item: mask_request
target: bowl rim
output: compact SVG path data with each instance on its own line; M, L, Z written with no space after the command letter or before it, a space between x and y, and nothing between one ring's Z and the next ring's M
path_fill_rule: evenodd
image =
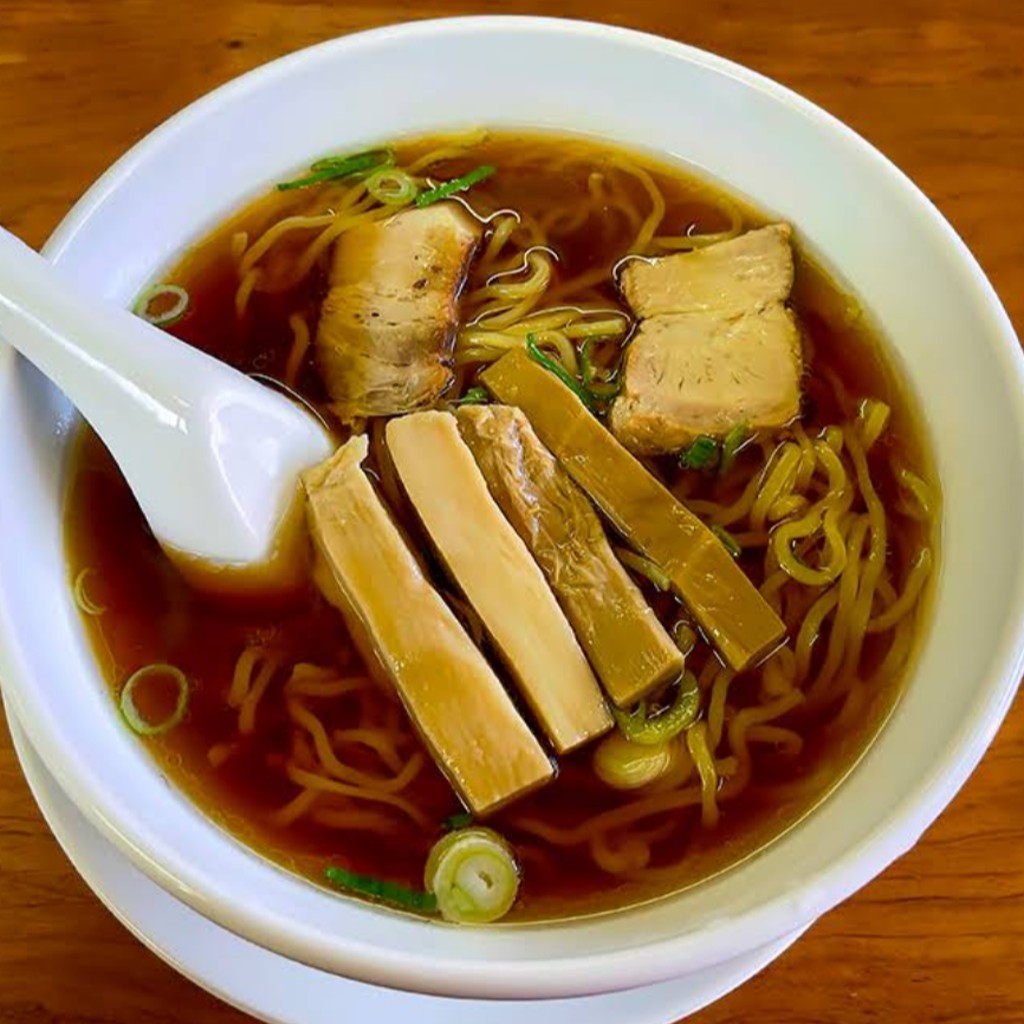
M738 64L688 45L643 32L598 23L558 18L502 15L444 18L392 24L328 40L266 63L211 91L171 116L118 159L74 206L48 240L43 253L56 262L103 203L182 123L202 116L247 91L288 76L294 66L335 58L351 49L395 39L427 39L452 32L488 32L507 28L519 31L600 37L621 45L662 52L728 76L783 103L861 152L928 218L930 229L956 254L959 268L991 323L994 353L1024 395L1024 360L1011 323L990 283L961 239L925 195L882 154L843 123L788 88ZM949 743L950 756L919 787L905 795L893 812L845 855L810 880L799 910L805 921L813 920L861 887L912 845L955 795L983 755L1012 702L1024 663L1024 585L1019 574L1015 581L1016 630L1006 630L991 660L991 691ZM458 993L506 996L527 989L539 995L567 995L626 987L674 976L688 969L679 957L679 936L643 946L643 962L621 952L587 954L571 961L521 960L489 964L492 977L467 980L463 961L389 954L380 962L380 951L350 942L334 951L333 964L338 973L354 973L384 984ZM62 764L45 761L64 789L95 825L155 881L169 889L169 877L161 872L158 851L136 846L132 819L111 796L88 785L89 771L75 771L78 752L64 752ZM793 897L776 893L743 917L731 919L715 929L713 951L737 946L721 938L739 928L761 940L776 937L780 916L792 923ZM5 690L34 747L42 752L51 749L40 714L33 714L32 685ZM217 905L217 894L201 871L175 879L174 893L192 904L202 895L204 906ZM15 640L4 653L8 678L32 676L20 644ZM233 920L249 924L246 935L258 942L267 920L244 913ZM294 925L286 937L291 950L308 949L306 932ZM0 593L0 636L13 636Z

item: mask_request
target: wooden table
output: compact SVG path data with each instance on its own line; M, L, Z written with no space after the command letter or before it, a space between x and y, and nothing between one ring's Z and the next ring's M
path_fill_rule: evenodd
M432 0L414 5L417 17L470 13L539 13L601 19L674 37L731 57L795 88L853 126L914 177L978 255L1021 330L1024 315L1024 1L1012 0L610 0L531 2ZM1019 701L985 761L954 804L918 847L862 893L828 916L758 978L694 1019L704 1024L754 1020L760 1024L1024 1022L1024 709ZM241 0L0 0L0 223L38 246L88 184L127 147L178 108L231 77L291 50L334 36L399 19L399 8L376 0L245 1ZM0 735L0 1024L71 1021L211 1024L244 1019L178 976L135 941L84 887L47 830L24 783L5 732Z

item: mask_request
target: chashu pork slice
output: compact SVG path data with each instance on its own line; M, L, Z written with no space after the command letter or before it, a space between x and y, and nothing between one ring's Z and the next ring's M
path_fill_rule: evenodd
M341 235L334 246L329 274L329 289L323 303L315 343L316 362L336 414L346 423L356 418L400 414L432 403L453 383L452 358L458 314L458 301L471 261L482 234L482 225L457 203L441 202L426 207L404 210L387 219L366 223Z
M621 285L624 296L638 318L643 319L667 314L694 313L714 314L728 319L753 311L763 310L788 298L793 285L794 267L790 242L792 231L788 224L780 223L747 232L734 238L705 247L649 261L630 261L622 270Z
M540 565L609 697L620 707L632 704L681 674L685 659L613 552L601 522L589 500L536 435L522 410L508 405L470 405L457 411L458 426L477 462L498 505Z
M432 585L362 469L368 448L366 437L357 435L326 461L303 474L308 523L316 552L316 579L327 598L338 607L370 671L392 684L437 763L468 807L479 816L489 813L551 780L554 768L490 666Z
M670 580L673 588L730 667L741 672L772 651L785 638L785 625L711 530L669 492L589 411L563 382L533 361L524 349L515 349L483 371L479 379L500 401L521 408L544 444L617 529L639 551L660 566Z
M430 410L391 420L386 427L386 441L400 481L447 570L481 620L499 654L558 754L572 750L609 730L613 722L599 686L573 631L531 554L495 502L469 448L461 438L454 414Z
M641 323L624 356L622 392L612 406L609 424L620 441L638 455L676 452L701 434L720 438L739 423L757 429L781 427L798 416L803 367L800 337L794 316L784 304L792 288L794 272L789 225L775 224L705 248L649 261L633 261L622 271L622 293Z

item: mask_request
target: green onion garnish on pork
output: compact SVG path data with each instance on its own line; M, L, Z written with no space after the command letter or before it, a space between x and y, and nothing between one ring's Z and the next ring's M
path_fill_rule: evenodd
M583 385L558 362L543 352L538 345L535 336L529 332L526 336L526 349L531 359L553 374L575 394L589 410L593 411L593 398Z
M415 206L424 207L449 197L454 194L466 191L475 185L491 176L496 172L496 167L489 165L483 165L458 178L443 183L432 189L420 193L415 200Z
M401 908L431 913L437 910L437 901L433 894L367 875L359 874L338 866L330 866L325 869L324 876L327 881L336 888L364 895Z
M718 458L719 450L718 443L712 438L705 435L700 435L680 454L680 464L684 469L703 470L712 468Z
M328 157L317 161L311 165L309 175L290 181L277 184L277 191L283 191L301 188L331 180L340 179L392 165L395 159L392 151L388 149L377 149L342 157Z
M692 672L686 671L681 678L671 705L650 715L647 701L642 701L629 713L612 707L612 712L623 735L631 742L642 745L654 745L662 743L676 736L695 722L700 711L701 695L697 680Z

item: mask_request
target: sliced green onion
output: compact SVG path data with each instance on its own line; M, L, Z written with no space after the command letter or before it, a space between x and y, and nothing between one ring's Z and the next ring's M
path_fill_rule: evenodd
M309 168L312 173L301 178L277 184L277 190L282 191L305 187L325 181L348 177L384 166L391 166L394 162L394 153L388 149L376 149L344 157L329 157L317 161Z
M401 206L411 202L418 193L418 186L413 178L407 173L399 168L385 167L372 172L365 180L365 186L369 194L380 203L387 205Z
M590 353L590 345L593 339L588 337L582 343L579 350L581 377L584 388L594 397L606 400L616 397L621 390L622 384L621 376L618 380L611 381L598 379L598 372L593 363Z
M591 338L587 338L582 343L579 349L579 358L582 382L585 386L589 387L595 379L596 371L591 358L590 351Z
M79 572L75 578L73 585L73 597L76 605L83 614L94 616L102 615L107 610L106 606L99 604L89 597L85 588L85 581L95 570L90 567L86 567Z
M327 170L339 171L345 174L351 174L383 166L389 166L394 164L395 158L393 151L385 146L376 149L340 156L330 156L319 159L310 166L311 171L316 172Z
M651 745L663 743L673 738L693 724L699 714L701 695L697 680L692 672L685 671L679 682L674 700L670 706L648 717L647 703L642 701L630 714L613 707L612 712L622 734L634 744Z
M625 737L621 732L615 731L603 739L594 752L592 759L593 769L600 779L613 789L632 790L648 785L665 775L673 766L676 759L675 743L668 741L645 745L633 742Z
M677 646L684 656L689 655L695 647L698 639L698 635L692 626L686 621L681 620L674 625L671 632L673 639Z
M538 345L535 337L532 333L528 333L525 338L527 354L537 363L552 373L576 395L590 411L593 411L593 400L588 392L561 364L544 353Z
M718 455L719 447L717 442L708 435L700 435L680 454L680 465L685 469L702 470L712 468Z
M329 883L339 889L360 894L402 908L427 913L433 913L437 907L437 902L431 893L413 889L400 884L353 872L341 867L330 866L325 869L324 876Z
M464 395L453 402L454 405L481 404L488 402L490 397L489 392L484 387L476 386L467 390Z
M442 821L443 828L447 831L451 831L468 827L472 824L474 819L472 814L468 812L461 812L450 816Z
M489 828L474 827L450 832L436 843L429 854L425 870L425 887L436 897L438 909L446 920L457 923L476 924L493 922L508 913L517 898L520 880L519 869L511 848L501 836Z
M741 547L732 535L724 528L717 524L711 524L709 528L725 547L728 552L734 559L739 558L742 553Z
M189 685L185 674L176 666L165 663L153 663L139 669L131 675L122 688L119 700L120 711L128 724L139 735L150 737L164 734L181 722L185 715L189 701ZM136 690L148 680L155 677L170 678L177 688L174 708L165 719L155 722L147 721L139 710L135 698Z
M616 397L620 392L622 388L622 381L619 379L614 382L595 382L588 385L588 390L593 397L607 401Z
M644 577L658 590L664 592L668 591L671 586L671 581L668 575L653 561L639 554L623 548L615 548L615 554L622 563Z
M734 425L727 433L722 443L719 472L723 475L729 472L733 466L737 456L751 436L749 426L745 423Z
M417 207L424 207L444 199L456 193L467 191L468 189L493 175L496 171L495 166L483 165L458 178L446 182L434 188L421 193L416 198L415 203Z
M145 291L136 302L131 311L154 326L163 327L171 325L181 319L189 309L190 299L188 291L179 285L171 284L156 284Z

